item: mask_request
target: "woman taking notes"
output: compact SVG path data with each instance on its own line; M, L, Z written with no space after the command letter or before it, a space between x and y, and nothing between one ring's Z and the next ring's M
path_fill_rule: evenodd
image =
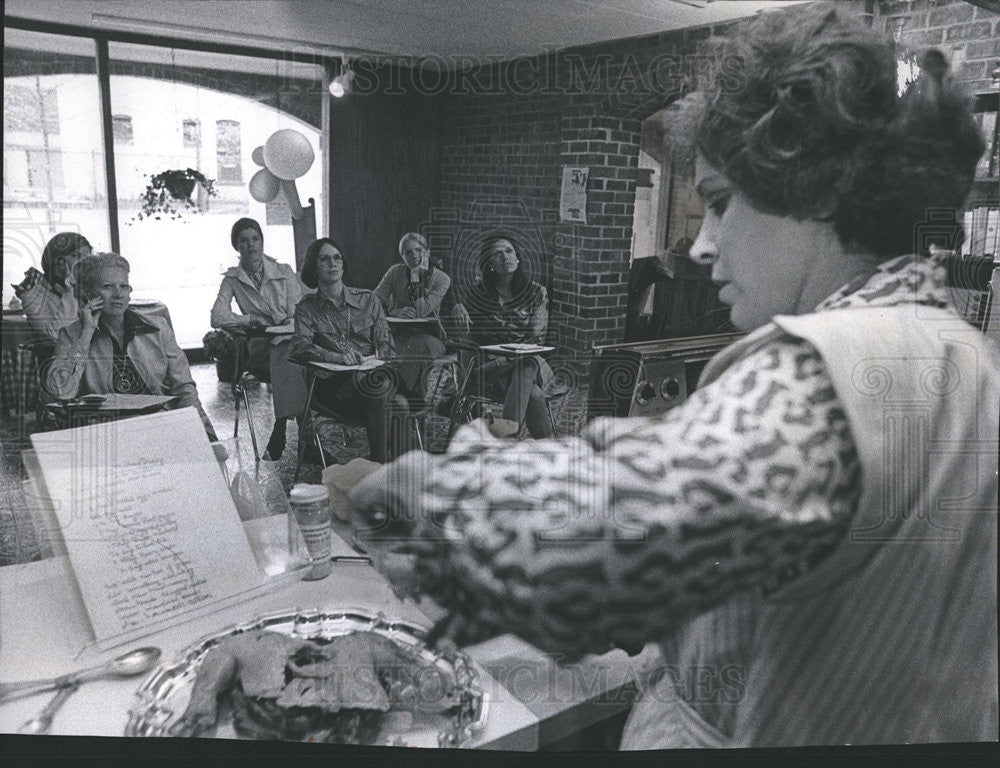
M330 238L322 238L309 245L301 271L305 286L318 289L315 294L305 297L296 308L293 350L296 358L352 366L374 356L383 361L391 360L393 353L392 339L380 301L373 292L344 285L343 279L349 266L339 245ZM396 393L395 377L383 366L372 371L343 372L316 382L313 396L328 407L348 414L360 412L363 416L369 440L371 460L382 463L401 452L400 424L408 413L406 399Z

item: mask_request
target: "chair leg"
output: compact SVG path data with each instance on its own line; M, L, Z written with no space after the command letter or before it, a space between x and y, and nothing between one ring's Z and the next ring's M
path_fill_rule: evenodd
M416 416L412 416L408 417L412 420L413 425L418 445L418 446L421 451L425 450L424 447L423 437L422 437L419 418Z
M297 457L296 466L293 478L293 485L297 483L305 450L305 445L304 436L310 427L312 422L311 415L311 405L316 378L310 373L308 376L308 385L307 398L302 416L300 421L297 444Z
M16 406L18 411L19 427L19 437L25 437L25 420L27 377L27 355L19 349L16 354L16 358L18 367L18 381L16 397Z
M320 461L324 470L327 466L325 459L325 456L318 431L318 430L313 434L314 442L320 457Z
M257 443L254 424L252 418L252 412L250 406L248 394L245 386L241 386L241 390L243 396L248 424L248 428L250 432L255 461L260 461L260 456Z
M558 432L556 426L556 422L554 416L552 408L552 403L546 399L546 408L552 431L552 436L557 438Z
M239 393L241 388L241 372L240 345L239 340L236 345L234 364L234 375L231 390L233 396L235 412L234 427L233 437L238 438L239 421L240 401Z
M475 367L475 363L476 357L470 363L459 386L457 387L453 404L452 412L449 416L450 423L446 440L449 444L458 426L454 414L454 409L464 398Z

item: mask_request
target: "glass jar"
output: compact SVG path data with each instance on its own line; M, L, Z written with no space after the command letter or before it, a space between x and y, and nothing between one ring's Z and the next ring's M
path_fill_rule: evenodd
M303 578L309 580L325 578L332 570L331 556L332 552L332 512L326 487L322 485L299 484L292 488L289 498L291 513L289 517L289 550L294 555L306 554L312 566Z

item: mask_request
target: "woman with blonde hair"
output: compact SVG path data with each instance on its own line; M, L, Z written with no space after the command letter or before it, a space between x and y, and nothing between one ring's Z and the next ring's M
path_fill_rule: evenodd
M117 254L104 253L83 257L76 266L76 281L79 293L79 319L60 330L53 357L46 372L44 383L48 394L58 399L71 399L82 395L107 393L169 395L177 396L174 407L193 407L198 411L210 440L217 441L216 434L201 404L185 355L176 342L172 328L166 319L152 314L140 314L129 307L132 288L129 282L129 262Z

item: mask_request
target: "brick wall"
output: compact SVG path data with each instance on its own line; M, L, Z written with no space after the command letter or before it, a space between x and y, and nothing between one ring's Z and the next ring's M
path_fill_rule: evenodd
M448 95L442 112L442 159L440 204L433 215L432 250L445 255L460 286L475 280L475 244L484 231L502 229L521 239L534 274L550 291L550 339L571 357L586 358L593 345L622 341L625 322L625 295L630 252L641 121L673 100L714 65L701 46L714 32L710 28L698 28L552 53L515 64L495 65L466 75L469 93ZM588 167L586 224L559 222L561 168L566 165Z
M476 235L493 228L506 229L527 245L529 263L550 291L550 339L571 357L585 358L594 344L621 342L624 333L626 285L630 251L641 122L721 64L712 54L712 40L736 26L731 23L559 51L535 58L463 71L445 99L442 109L440 195L430 229L433 250L446 256L460 286L474 280ZM936 44L952 57L956 69L975 91L989 89L989 72L1000 57L1000 18L963 0L914 0L875 3L873 25L892 33L894 18L906 16L902 41L915 48ZM565 164L589 167L587 224L567 224L558 222L561 169ZM865 12L865 0L849 0L860 15Z
M916 50L932 46L938 48L948 56L957 77L966 82L973 92L982 92L991 90L991 71L1000 61L1000 15L962 0L883 0L875 4L874 26L892 36L897 20L906 20L902 30L901 42Z

